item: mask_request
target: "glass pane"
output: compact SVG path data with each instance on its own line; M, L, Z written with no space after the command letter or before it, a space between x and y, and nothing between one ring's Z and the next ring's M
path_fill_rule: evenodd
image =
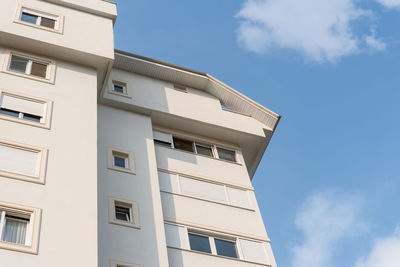
M193 147L193 142L191 141L185 140L178 138L174 137L173 139L174 143L174 147L177 149L183 150L185 151L194 152Z
M213 156L212 149L210 146L202 145L196 145L196 149L198 154L200 154L212 157Z
M36 62L32 62L31 74L40 77L45 78L46 76L47 68L47 64L43 64Z
M20 244L25 244L26 232L27 223L26 220L22 219L22 220L6 217L6 220L2 241Z
M120 93L124 93L124 87L119 85L114 84L114 91Z
M38 17L38 16L23 12L21 17L21 21L27 22L29 23L36 24Z
M43 17L41 19L41 26L47 27L53 29L55 28L55 20L53 19L51 19Z
M220 255L235 258L237 258L236 247L234 242L214 238L217 252L218 255Z
M210 243L209 242L209 238L205 236L198 235L190 233L189 234L189 241L191 250L193 250L207 253L211 253Z
M2 114L15 117L19 117L19 112L12 110L1 108L0 109L0 114Z
M30 114L24 114L23 117L23 119L37 122L40 122L41 118L42 117Z
M220 159L228 160L229 161L236 162L236 155L235 151L222 148L218 147L217 146L218 155Z
M9 69L15 71L23 73L25 73L27 64L28 63L28 59L14 55L12 55L11 61Z
M165 141L154 139L154 142L155 144L167 147L171 148L169 147L171 147L171 143Z
M114 166L125 168L126 168L125 162L125 158L117 156L114 156Z
M116 219L124 221L130 221L130 208L126 207L119 206L115 206L115 211Z

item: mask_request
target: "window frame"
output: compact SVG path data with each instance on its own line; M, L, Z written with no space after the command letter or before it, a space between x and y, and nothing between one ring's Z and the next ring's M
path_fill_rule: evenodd
M16 122L29 125L43 128L48 129L50 129L51 115L52 113L53 101L26 95L24 94L16 93L6 90L1 90L0 88L0 98L1 100L3 95L7 95L13 97L22 99L28 101L36 102L40 103L44 105L44 109L42 118L43 122L37 122L21 118L21 114L23 114L22 112L16 111L14 112L19 112L19 118L3 114L0 113L0 119ZM0 109L1 107L1 103L0 103Z
M25 5L18 5L16 14L14 19L14 23L22 24L23 25L33 27L38 29L45 30L56 33L61 34L63 34L64 24L64 16L51 12L49 12L35 8L29 7ZM28 22L22 20L22 15L23 13L27 13L38 17L36 24ZM49 19L55 20L55 24L54 28L52 28L40 25L41 19L43 17Z
M138 202L129 200L110 197L108 199L109 212L108 213L109 223L133 228L140 229L140 220ZM130 208L130 216L131 214L130 221L128 221L120 220L116 218L116 206L119 205L125 206Z
M128 82L120 79L110 79L108 86L108 93L111 94L115 95L120 96L131 99L132 97L130 87ZM123 92L118 92L114 90L114 84L123 88Z
M56 63L55 61L50 59L14 50L7 50L4 54L4 62L2 72L38 81L54 84L55 79ZM11 61L13 55L24 58L28 60L27 66L24 73L16 71L10 69ZM37 76L31 74L31 66L32 62L36 62L40 64L44 64L47 66L46 73L46 78L41 77Z
M48 150L44 148L38 147L6 140L0 139L0 145L22 150L38 153L38 162L36 168L36 176L30 176L22 174L10 172L4 170L0 170L0 176L19 180L41 184L45 184L45 177L47 161Z
M124 262L120 261L114 260L110 260L110 267L142 267L144 266L139 264L133 263Z
M135 163L134 155L132 152L113 148L109 147L107 147L107 167L108 169L122 172L132 174L136 174ZM115 155L120 155L120 156L125 158L125 164L128 166L124 168L123 167L115 166L114 161L115 163L114 159Z
M33 254L38 254L38 248L39 234L41 215L41 209L12 203L4 202L0 202L0 211L1 217L0 222L0 236L3 230L5 225L5 220L3 219L8 212L16 214L20 214L23 216L29 216L29 222L27 226L26 232L25 245L3 241L1 236L0 237L0 249L6 249L11 250Z

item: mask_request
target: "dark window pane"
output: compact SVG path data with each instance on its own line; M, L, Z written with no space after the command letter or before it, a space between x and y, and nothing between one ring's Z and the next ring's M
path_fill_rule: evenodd
M12 55L11 61L9 69L15 71L23 73L25 73L27 64L28 63L28 59L14 55Z
M23 119L37 122L40 122L41 118L40 116L29 114L24 114L23 117Z
M120 93L124 93L124 87L119 85L114 84L114 91Z
M0 109L0 114L2 114L15 117L19 117L19 112L12 110L1 108Z
M35 62L32 62L31 74L35 76L36 76L44 78L46 77L47 67L47 66L48 65Z
M125 161L126 161L125 158L117 156L114 156L114 165L118 167L126 168Z
M234 242L214 238L217 252L218 255L220 255L235 258L237 258L236 247Z
M177 149L183 150L185 151L194 152L193 149L193 142L191 141L185 140L178 138L174 137L173 139L174 143L174 147Z
M154 143L158 145L169 147L171 147L171 143L169 142L159 140L155 139L154 138Z
M197 235L195 234L189 233L189 241L191 250L193 250L207 253L211 253L210 243L209 242L209 238L204 236Z
M198 154L200 154L212 157L213 156L212 149L210 146L200 145L196 145L196 149Z
M29 23L36 24L38 17L38 16L23 12L21 17L21 21L27 22Z
M115 211L116 219L124 221L130 221L130 208L121 206L115 206Z
M220 159L228 160L229 161L236 162L236 155L235 151L222 148L218 147L217 146L218 155Z
M51 19L43 17L41 19L41 26L42 26L53 29L55 28L55 20L53 19Z

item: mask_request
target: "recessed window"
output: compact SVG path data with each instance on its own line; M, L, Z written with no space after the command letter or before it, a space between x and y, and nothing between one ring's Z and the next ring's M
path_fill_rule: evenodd
M109 198L109 222L115 224L136 228L140 228L139 216L139 212L137 203L133 201L119 199L113 198Z
M60 33L62 32L63 16L61 16L45 12L30 8L20 6L18 15L14 22L31 26L38 28L47 30Z
M174 84L173 86L175 90L183 92L187 92L187 88L183 85L178 84Z
M34 147L9 141L0 140L0 176L38 183L44 184L45 169L47 153L46 149Z
M125 82L120 81L116 80L112 80L111 84L109 87L108 92L112 94L121 96L131 98L131 96L128 89L128 84Z
M219 147L217 147L218 158L221 159L233 162L236 162L236 152L233 150L228 149Z
M53 83L54 82L55 64L54 62L48 59L41 58L34 56L32 56L17 52L10 52L6 57L6 62L8 62L3 70L5 72L13 74L20 76L28 77L32 79Z
M134 162L133 153L127 151L123 151L118 149L108 148L107 151L108 154L107 159L107 165L108 169L110 169L128 173L135 174L135 167Z
M26 207L22 207L18 205L0 202L0 248L2 248L14 250L31 253L37 253L38 231L40 216L40 209Z
M235 242L221 239L215 238L214 239L217 255L227 256L228 257L236 258L238 257L237 255L236 246Z
M171 147L172 145L172 138L171 134L166 133L158 131L153 130L153 139L155 144L167 147Z
M191 141L183 139L177 137L173 137L174 147L176 149L178 149L190 152L194 152L193 143L193 141Z
M211 249L210 245L209 238L208 236L199 235L197 234L189 233L189 239L190 249L193 250L207 253L211 253Z
M213 157L213 150L211 145L207 145L201 144L196 143L196 152L199 154L211 157Z
M49 120L51 110L52 102L45 100L16 94L11 92L5 91L0 91L0 118L32 125L47 128L49 128L50 124Z

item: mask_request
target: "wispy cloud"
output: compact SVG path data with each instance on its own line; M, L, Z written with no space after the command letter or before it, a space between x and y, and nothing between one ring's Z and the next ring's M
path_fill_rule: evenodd
M361 8L356 4L360 1L354 0L305 0L301 1L295 0L246 0L237 15L240 23L238 31L238 41L248 50L258 53L263 53L277 47L291 49L302 52L308 59L319 62L334 62L343 57L368 50L383 50L386 46L381 40L377 39L373 33L374 25L373 12ZM356 34L352 28L353 22L363 21L369 28L368 32ZM382 1L396 1L394 0L378 0Z
M375 0L379 3L389 8L400 8L400 0Z
M293 252L292 267L327 267L332 265L331 258L334 252L335 246L340 240L358 233L366 226L361 218L362 196L345 194L332 190L316 192L309 197L304 203L296 218L296 227L303 232L304 238L303 242L293 248Z
M393 235L388 237L376 240L372 249L369 254L365 257L360 258L354 266L355 267L377 267L375 266L384 267L396 267L400 266L400 229L398 226Z

